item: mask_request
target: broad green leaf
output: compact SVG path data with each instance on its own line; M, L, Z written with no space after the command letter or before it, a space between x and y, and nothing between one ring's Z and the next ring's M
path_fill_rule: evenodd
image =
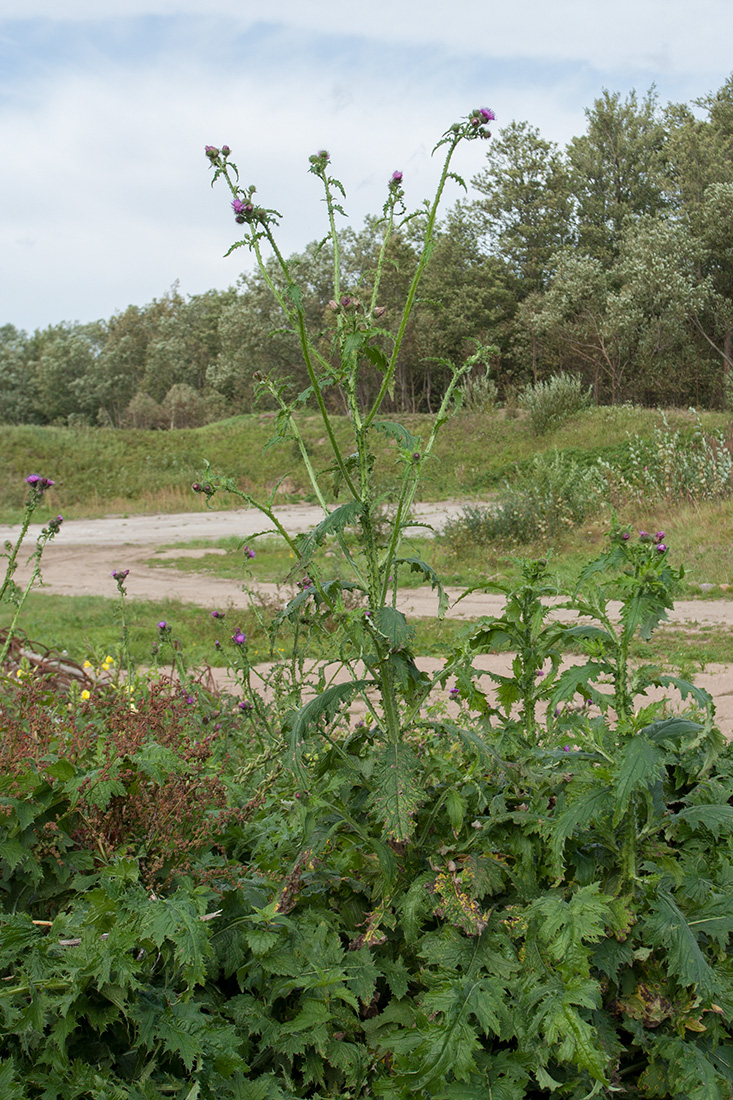
M383 372L387 370L389 363L388 359L380 349L372 345L366 345L361 349L364 356L378 369ZM375 427L379 428L378 423Z
M703 728L699 723L680 717L673 717L654 722L642 729L641 734L651 741L659 743L669 739L674 740L678 739L685 734L698 734Z

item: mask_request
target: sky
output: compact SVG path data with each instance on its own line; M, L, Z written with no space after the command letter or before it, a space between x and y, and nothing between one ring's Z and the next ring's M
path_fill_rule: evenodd
M8 323L28 332L62 322L93 321L163 296L177 280L184 296L232 285L252 261L244 248L224 258L237 233L225 188L210 189L204 145L230 144L244 184L256 183L259 203L283 213L279 243L286 255L325 235L324 211L317 180L308 173L308 155L327 147L333 170L347 188L346 210L354 228L383 205L388 177L401 169L409 206L417 207L430 193L439 172L430 150L447 127L479 105L495 110L498 129L514 120L526 120L561 146L585 129L585 110L603 90L645 93L654 82L661 101L687 102L721 87L732 69L733 0L698 0L693 11L679 0L519 0L501 6L485 0L379 0L354 4L333 0L279 0L278 5L240 0L1 0L0 22L0 326ZM460 148L454 167L468 180L481 169L487 146L473 141ZM461 196L457 185L446 193L447 207Z

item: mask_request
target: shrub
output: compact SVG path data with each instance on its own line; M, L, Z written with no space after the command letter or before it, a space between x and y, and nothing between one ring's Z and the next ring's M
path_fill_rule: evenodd
M536 456L530 467L513 486L507 485L497 504L489 508L465 507L462 516L446 525L445 538L456 542L467 541L474 543L506 542L519 545L552 537L583 521L601 508L605 493L605 481L596 467L585 467L555 451L547 455Z
M664 416L663 427L655 429L651 439L642 439L637 435L629 441L623 472L601 461L598 468L607 480L610 493L621 498L628 497L640 501L664 501L680 503L693 503L697 501L711 501L729 495L733 490L733 455L722 432L706 432L698 417L693 431L671 431Z
M576 413L590 405L592 398L590 389L584 389L581 379L577 376L562 372L549 379L526 387L521 396L521 404L528 412L532 430L535 435L542 435L559 427Z
M463 406L468 411L474 413L491 413L495 408L498 397L498 389L496 384L489 376L488 371L483 375L469 375L463 382L459 388Z

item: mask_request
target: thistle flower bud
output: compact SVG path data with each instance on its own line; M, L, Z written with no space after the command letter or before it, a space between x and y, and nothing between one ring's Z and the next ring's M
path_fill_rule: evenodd
M205 145L205 155L212 161L216 160L220 156L220 151L217 147L210 145Z
M224 157L228 157L230 155L231 151L230 147L226 144L221 147L221 153Z

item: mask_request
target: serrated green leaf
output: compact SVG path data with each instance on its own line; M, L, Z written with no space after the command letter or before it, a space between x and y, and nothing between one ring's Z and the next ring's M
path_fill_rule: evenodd
M376 629L389 643L391 649L397 651L410 643L414 635L414 628L408 625L405 615L394 607L384 606L375 610L372 614L371 619Z
M333 720L345 704L351 702L358 694L374 685L374 681L362 679L332 685L316 696L290 717L288 739L291 757L295 760L299 745L322 718L329 722Z
M694 933L688 924L687 919L670 894L660 888L656 899L652 904L652 911L646 922L646 931L651 944L665 950L668 954L673 974L681 984L690 985L704 998L713 998L718 994L719 984L714 972L706 961Z
M693 805L680 811L672 817L672 821L683 821L689 825L691 829L704 828L714 835L717 840L721 834L728 834L733 832L733 806L726 804Z
M634 791L641 787L648 788L661 775L664 765L664 753L660 748L639 734L629 742L622 756L615 783L615 797L616 805L613 821L614 827L628 809L628 802Z
M414 451L419 445L420 441L409 430L399 423L390 421L379 421L374 423L374 428L389 438L395 439L401 448L407 451Z
M399 743L385 746L376 764L372 777L373 788L370 803L374 814L382 826L386 837L399 842L407 842L411 837L414 825L413 816L421 803L423 792L416 778L423 770L418 758L406 745Z
M403 564L409 566L411 572L416 572L421 574L430 583L433 590L437 589L438 595L438 618L442 619L447 611L449 600L447 593L444 590L438 575L433 568L418 557L397 558L394 563L395 567Z
M328 536L342 532L347 526L356 523L362 514L363 506L360 500L351 500L332 511L311 532L299 536L296 540L296 547L300 556L299 568L304 568L312 558L318 548Z

